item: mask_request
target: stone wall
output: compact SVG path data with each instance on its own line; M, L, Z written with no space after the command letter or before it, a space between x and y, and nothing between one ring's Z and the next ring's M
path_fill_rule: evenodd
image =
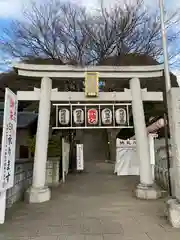
M14 186L6 192L6 207L9 208L16 202L23 199L24 193L29 186L30 186L32 182L33 166L33 162L28 160L24 160L22 159L18 161L17 161L15 165L15 169Z
M16 145L16 159L19 159L20 157L20 146L24 146L28 147L29 145L29 130L27 129L17 129ZM1 149L1 142L2 136L2 132L0 129L0 151ZM30 156L30 151L29 153L29 158Z
M155 175L156 183L160 186L165 190L167 190L169 189L168 172L167 161L167 157L165 143L165 139L163 139L157 140L159 139L155 140ZM170 162L171 160L171 151L170 153ZM169 147L170 148L171 148L170 144Z
M15 166L15 170L14 185L11 189L7 190L6 197L6 207L8 208L12 207L12 205L18 201L23 200L25 192L32 183L33 169L33 161L31 160L32 161L25 159L20 159L22 160L17 160ZM46 184L49 186L56 186L59 184L60 180L59 174L60 172L60 159L59 157L57 158L49 158L47 163L46 172Z

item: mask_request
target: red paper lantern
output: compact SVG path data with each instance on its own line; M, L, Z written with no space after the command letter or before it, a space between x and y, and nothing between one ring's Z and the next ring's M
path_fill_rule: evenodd
M89 109L88 112L88 124L97 124L98 122L98 111L95 109Z

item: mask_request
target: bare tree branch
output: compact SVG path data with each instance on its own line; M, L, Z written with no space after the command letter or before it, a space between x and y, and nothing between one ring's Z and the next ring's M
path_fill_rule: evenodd
M97 9L93 14L83 7L70 3L62 3L58 0L52 0L38 5L32 1L32 6L30 10L24 10L24 19L20 21L13 21L9 29L4 29L3 35L0 37L0 41L3 47L3 51L15 57L26 59L32 57L48 58L61 60L64 62L73 62L80 65L95 64L113 55L119 56L122 54L134 53L139 54L146 54L158 60L162 60L162 47L159 15L158 12L150 12L145 6L142 0L136 0L134 4L122 3L116 5L110 9L105 8L102 1L100 9ZM179 8L176 12L166 13L166 26L168 39L169 53L169 57L172 63L175 63L180 50L176 45L180 35L180 30L178 26L180 22Z

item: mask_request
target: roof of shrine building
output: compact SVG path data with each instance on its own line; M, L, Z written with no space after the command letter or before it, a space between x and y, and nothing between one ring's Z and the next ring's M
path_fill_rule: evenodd
M38 115L37 113L29 112L18 112L17 124L17 128L22 129L23 129L27 128L37 120ZM3 126L3 111L0 111L0 128L4 127Z
M104 60L99 62L95 67L97 69L104 66L104 68L108 73L108 68L113 69L117 68L114 66L121 66L121 69L128 67L138 66L141 72L143 70L143 66L156 67L162 70L162 66L155 60L151 57L147 55L141 55L129 54L127 55L110 57ZM8 73L0 74L0 99L4 99L4 91L5 87L9 87L12 91L16 92L18 90L32 90L36 87L40 88L40 81L36 81L41 78L24 76L19 76L17 72L17 67L15 70ZM44 68L52 68L53 65L55 65L54 68L58 69L58 64L60 69L65 68L63 69L68 69L68 67L71 69L81 68L77 64L73 62L68 63L72 65L64 64L61 60L41 59L32 59L24 62L26 64L30 64L36 65L42 65L38 67L43 68L42 64L43 65L49 65ZM158 77L140 78L142 88L147 88L148 91L163 91L165 87L164 75ZM126 78L122 78L119 80L112 79L108 81L104 78L105 85L103 91L124 91L124 88L129 88L129 81L130 77ZM59 81L58 76L53 79L53 88L58 88L60 92L67 90L67 79L65 80ZM177 87L178 85L177 81L176 76L171 73L171 81L172 87ZM83 87L82 79L75 81L74 85L78 85L81 91ZM74 91L78 91L75 88ZM74 80L70 78L69 80ZM89 67L92 68L92 66Z

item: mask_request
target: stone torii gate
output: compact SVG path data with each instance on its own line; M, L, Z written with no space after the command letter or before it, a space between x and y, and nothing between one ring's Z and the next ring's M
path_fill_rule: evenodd
M85 72L98 72L101 79L111 80L112 79L120 80L121 78L130 79L130 89L125 89L124 92L116 92L116 101L121 102L121 101L132 102L132 107L135 132L137 147L137 151L140 163L140 183L137 187L136 192L136 197L144 199L157 199L161 194L155 188L152 175L149 150L145 121L143 105L143 101L163 101L163 94L160 92L147 92L147 89L141 89L139 78L147 78L162 77L164 65L142 66L125 66L121 67L117 66L92 66L84 68L65 65L58 66L56 65L39 65L19 63L14 65L15 68L20 76L41 78L41 88L39 89L35 88L34 91L18 91L17 96L19 101L39 101L39 112L36 139L35 156L34 160L33 181L32 185L27 192L27 196L30 203L35 203L48 201L50 199L51 195L49 188L45 184L45 180L49 131L49 126L51 105L51 101L64 102L68 101L75 102L86 102L90 100L85 96L84 92L59 92L58 89L52 89L52 78L59 78L59 80L70 79L84 79L85 75ZM114 92L100 92L98 97L92 97L90 102L114 102Z

